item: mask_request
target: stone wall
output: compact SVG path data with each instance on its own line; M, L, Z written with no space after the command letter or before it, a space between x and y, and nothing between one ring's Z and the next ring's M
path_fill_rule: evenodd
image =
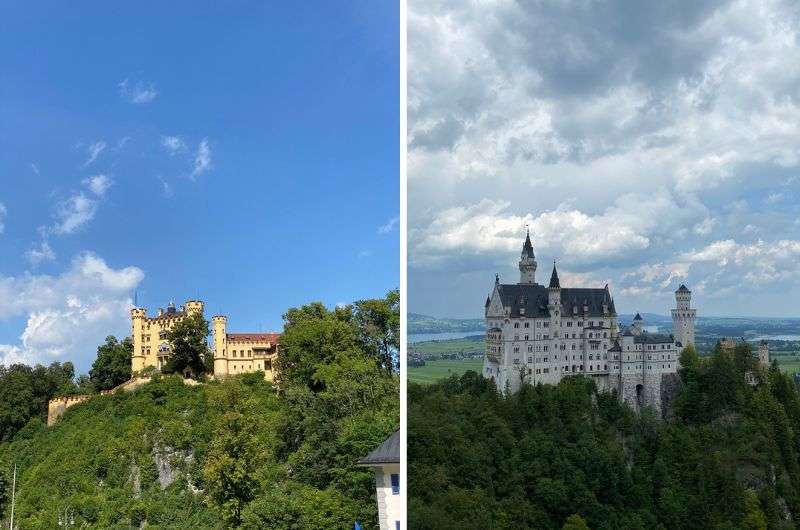
M50 426L54 425L58 418L62 416L67 409L82 402L86 401L98 395L98 394L92 394L88 395L81 395L63 396L52 399L48 402L48 412L47 425ZM121 390L128 391L132 391L150 382L152 377L135 377L125 382L110 390L101 391L99 395L107 395ZM182 379L185 385L195 385L201 384L192 379Z

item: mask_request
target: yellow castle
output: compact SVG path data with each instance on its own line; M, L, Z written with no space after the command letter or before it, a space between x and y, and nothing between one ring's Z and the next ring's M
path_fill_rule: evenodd
M274 377L274 363L277 353L280 333L227 333L227 317L223 315L212 316L214 372L215 379L231 374L238 374L256 372L263 372L266 380L272 381ZM161 369L170 357L171 353L167 334L170 329L185 318L196 313L203 314L204 306L203 302L198 300L190 300L178 309L172 301L166 309L159 309L155 316L149 317L145 308L135 308L131 310L133 349L131 364L134 375L149 366Z

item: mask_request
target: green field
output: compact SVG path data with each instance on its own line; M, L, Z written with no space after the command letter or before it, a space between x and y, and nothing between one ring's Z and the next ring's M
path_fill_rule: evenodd
M467 337L459 339L437 340L412 343L409 347L410 352L418 353L425 357L438 357L444 354L452 354L457 353L463 356L468 356L476 354L483 354L485 350L485 344L483 335L476 335L478 336Z
M800 358L794 355L788 355L784 356L776 355L771 358L773 359L777 359L779 367L782 371L786 373L791 373L800 372Z
M473 370L480 373L482 371L483 359L462 359L458 360L440 360L428 361L424 367L408 367L408 379L414 383L429 384L452 375L459 375L469 370Z

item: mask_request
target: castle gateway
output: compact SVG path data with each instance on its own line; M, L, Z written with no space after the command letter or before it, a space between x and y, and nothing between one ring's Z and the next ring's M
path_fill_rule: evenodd
M529 233L524 242L519 263L520 281L515 284L503 284L497 276L492 291L485 301L486 347L483 376L493 380L502 392L515 392L524 384L557 384L562 378L578 375L592 378L601 390L617 392L619 397L636 411L647 405L660 411L662 376L676 373L679 367L679 355L683 347L694 343L695 309L691 308L691 292L682 284L675 293L677 306L672 312L675 335L650 333L645 330L642 317L637 313L631 326L623 328L619 325L614 300L607 285L602 288L571 288L561 287L555 262L548 286L535 283L537 265Z
M274 366L280 335L279 333L227 333L227 317L223 315L212 316L214 375L217 378L244 373L263 372L265 379L270 381L274 380ZM170 357L172 351L166 334L179 322L195 313L203 314L204 306L202 301L190 300L178 309L171 301L166 310L160 308L155 316L148 317L144 308L131 309L133 347L131 371L137 373L148 367L162 368Z

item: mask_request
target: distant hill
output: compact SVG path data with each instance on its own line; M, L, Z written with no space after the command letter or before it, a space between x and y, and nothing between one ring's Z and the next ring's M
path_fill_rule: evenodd
M439 318L427 315L413 313L409 313L407 317L408 329L408 334L421 334L455 332L477 332L482 333L485 329L484 318L468 319L459 319Z
M800 334L800 318L737 317L698 316L697 320L696 329L699 334L717 337L753 337L762 335L795 334ZM408 313L408 333L413 334L422 334L456 332L483 332L485 329L484 318L464 319L442 318L416 313ZM671 316L652 313L641 313L646 326L658 326L660 331L669 332L672 328L672 321ZM619 321L621 325L630 325L636 313L619 314Z

